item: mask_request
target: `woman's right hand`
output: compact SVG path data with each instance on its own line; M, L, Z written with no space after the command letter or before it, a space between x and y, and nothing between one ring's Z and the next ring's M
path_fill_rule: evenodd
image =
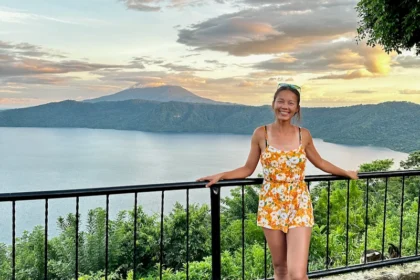
M216 174L209 176L203 177L196 180L197 181L210 181L206 185L207 188L212 186L212 185L216 183L220 180L222 179L223 173L218 173L220 174Z

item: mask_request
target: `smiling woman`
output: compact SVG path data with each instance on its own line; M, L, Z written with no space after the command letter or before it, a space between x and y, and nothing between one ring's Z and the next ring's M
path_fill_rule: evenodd
M307 274L308 259L311 231L314 224L313 208L308 188L304 180L307 159L317 168L328 173L353 179L358 179L357 172L344 170L323 159L318 153L313 143L312 137L308 130L292 124L292 119L296 116L300 117L300 87L292 84L280 83L275 93L272 105L276 120L271 124L259 127L254 132L251 142L251 149L247 160L244 166L233 170L201 178L197 181L209 181L206 186L210 187L221 179L238 179L247 177L253 174L260 160L263 168L264 179L259 195L259 202L257 218L257 225L262 227L271 253L275 276L275 280L286 279L299 280L308 279Z

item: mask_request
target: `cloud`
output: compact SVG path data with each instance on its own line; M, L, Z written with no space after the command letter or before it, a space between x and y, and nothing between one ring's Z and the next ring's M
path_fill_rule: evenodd
M409 95L420 95L420 90L406 89L402 90L399 91L400 94Z
M154 58L147 56L143 56L141 57L134 57L131 63L134 64L140 64L153 65L157 65L161 64L165 62L165 59L161 58Z
M230 0L233 2L241 3L256 7L263 5L277 5L281 6L284 10L291 11L299 11L307 9L313 9L319 7L326 8L336 6L345 6L354 5L356 1L348 0L336 0L318 1L310 0L312 1L302 0L292 0L294 1L286 0Z
M167 1L161 0L118 0L123 3L129 9L145 12L156 12L161 11L163 7L170 8L182 8L188 6L199 6L207 3L207 0L165 0ZM220 1L214 1L220 3Z
M62 76L44 76L41 75L37 76L24 76L10 77L2 80L6 84L33 84L44 85L48 84L49 85L63 85L75 80L76 80L80 79L76 77Z
M9 93L13 94L21 92L16 90L4 89L0 88L0 93Z
M111 68L116 69L126 69L135 68L140 69L145 67L143 65L135 61L130 64L111 64L93 63L77 60L62 59L66 57L55 51L48 51L39 46L37 46L27 43L22 43L16 44L0 41L0 77L23 76L28 75L51 74L59 74L75 72L85 72L103 69L107 69Z
M202 55L199 53L192 53L194 54L190 54L181 56L182 58L186 58L196 56Z
M115 65L92 63L87 63L82 61L74 60L58 61L60 62L38 59L20 58L12 57L7 61L3 61L0 65L0 77L15 76L29 75L38 74L58 74L74 72L81 72L90 71L107 68L123 68L127 66L123 65Z
M293 52L254 64L253 67L257 69L276 71L292 71L296 73L318 73L324 75L315 79L349 79L387 75L391 69L392 59L392 55L388 55L382 50L378 48L373 48L363 45L357 45L353 40L343 40L336 42L323 42L309 46L303 50ZM338 73L330 73L332 72L340 72Z
M0 104L3 105L27 105L36 104L40 101L36 98L0 98Z
M256 85L252 82L248 81L243 81L239 83L238 86L239 87L253 87Z
M257 79L269 79L271 78L279 80L283 80L286 78L282 76L289 75L294 75L295 73L295 71L282 71L268 70L264 70L262 71L255 71L248 73L248 76Z
M206 63L211 64L218 68L224 68L228 66L228 64L223 63L217 60L205 60Z
M14 47L14 45L1 40L0 41L0 49L9 49Z
M136 66L138 65L143 67L134 67L139 69L146 68L142 65L144 64L150 66L150 65L165 68L171 71L182 72L187 72L206 71L211 69L201 69L186 65L182 65L174 63L168 62L165 59L161 58L155 58L147 56L142 56L144 57L134 57L131 63L131 65Z
M168 74L166 72L160 71L112 71L108 69L104 69L102 70L94 71L93 74L100 76L99 80L107 82L109 81L118 82L126 82L130 84L140 83L161 82L163 77Z
M117 92L122 90L122 88L121 86L107 85L101 84L99 85L88 85L87 88L90 91L99 92L103 92L107 93L112 92ZM83 96L81 99L85 99Z
M375 76L370 72L366 70L363 69L361 70L348 71L347 73L343 74L334 74L318 77L313 79L342 79L346 80L362 78L373 77Z
M419 68L420 66L420 57L410 56L398 56L395 61L396 65L406 68Z
M210 69L203 69L195 68L190 66L184 65L180 65L172 63L161 64L160 66L172 71L181 72L191 72L202 71L206 71Z
M0 7L0 22L13 23L25 24L29 24L35 21L45 21L57 23L68 24L74 25L79 24L89 25L90 26L95 23L105 23L104 21L88 18L67 19L59 18L37 14L27 12L22 10L12 9L4 7Z
M104 82L117 82L128 87L132 86L137 84L143 86L169 85L177 85L182 86L188 88L199 88L205 86L206 79L201 77L195 76L193 72L182 72L174 73L176 72L156 71L110 71L108 68L103 70L95 71L94 73L99 76L102 76L99 79Z
M277 62L286 63L292 63L296 61L298 59L294 57L290 54L286 53L285 54L278 56L276 59Z
M127 8L129 9L146 12L153 12L160 11L161 7L156 5L161 1L157 0L156 1L152 0L119 0L119 1L124 3Z
M41 57L62 58L66 58L66 56L61 53L58 52L53 50L45 50L39 46L34 45L27 43L22 43L14 44L9 42L1 41L0 39L0 54L7 51L11 54L28 57Z
M304 5L302 1L297 1L301 4L263 6L259 8L245 9L235 13L222 15L193 25L188 28L180 29L178 33L178 42L201 50L205 49L224 52L238 56L246 56L252 54L268 54L292 51L312 43L322 40L336 39L346 34L356 32L357 18L354 9L355 1L340 1L341 5L324 5L325 1L310 1L311 5Z

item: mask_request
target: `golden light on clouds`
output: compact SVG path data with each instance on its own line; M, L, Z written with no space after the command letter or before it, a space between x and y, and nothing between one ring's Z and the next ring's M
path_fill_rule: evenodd
M347 49L342 49L337 52L334 56L335 60L339 62L337 63L332 63L328 65L333 69L354 69L362 67L363 66L359 64L363 59L363 58L358 52L345 48Z
M419 95L420 97L420 88L419 90L415 89L405 89L403 90L398 91L400 92L400 94L416 95Z
M256 85L252 82L248 81L243 81L239 83L238 86L241 87L253 87Z
M275 58L274 60L278 62L288 63L292 63L296 61L298 59L294 57L290 54L286 53L287 54L284 54Z
M364 57L366 69L372 73L380 74L382 75L386 75L390 72L391 68L392 58L397 55L394 53L388 54L379 47L372 48L367 46L361 46L361 53Z
M272 0L257 1L253 0L218 1L217 7L208 4L205 9L194 4L207 5L205 0L125 0L106 3L121 8L120 12L123 18L111 18L97 13L107 24L90 29L84 25L82 32L83 36L68 42L47 36L54 26L45 23L35 28L30 24L25 25L26 29L0 41L0 104L33 104L70 99L82 100L115 93L129 87L155 87L163 85L179 85L203 97L221 101L254 105L270 104L274 92L279 82L290 82L303 86L302 102L306 106L336 106L397 100L420 102L420 58L408 52L403 55L385 53L379 45L374 48L366 46L365 42L356 43L354 38L357 26L357 17L354 10L357 0L314 1L281 1L282 5ZM73 25L63 29L63 38L70 38L77 26ZM23 18L19 23L9 21L8 29L13 30L26 23ZM163 21L162 18L177 18L180 22ZM134 24L138 26L151 26L140 30L132 28ZM146 11L151 13L156 12L153 16L144 16ZM36 43L34 37L44 38ZM96 47L83 49L87 45Z

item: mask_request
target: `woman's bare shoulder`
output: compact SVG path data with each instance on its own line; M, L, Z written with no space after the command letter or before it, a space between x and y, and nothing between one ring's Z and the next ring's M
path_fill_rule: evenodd
M309 129L302 127L300 127L302 134L305 134L306 136L310 136L311 134L309 130Z
M258 140L264 139L265 137L265 130L264 126L260 126L256 128L253 133L253 139Z
M301 127L300 126L301 130L301 133L302 141L305 147L311 143L312 141L312 136L309 130L309 129Z

